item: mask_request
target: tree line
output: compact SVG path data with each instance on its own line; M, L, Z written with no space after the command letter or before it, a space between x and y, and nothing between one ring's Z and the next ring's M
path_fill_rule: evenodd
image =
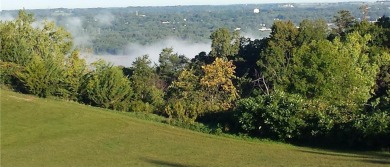
M162 49L157 66L153 64L146 55L137 58L130 67L119 67L103 61L96 61L88 66L73 47L71 34L51 22L46 22L40 27L33 27L34 17L22 10L16 20L0 22L0 66L1 84L6 85L17 91L44 97L54 96L81 103L126 112L140 112L157 114L165 117L170 121L176 121L188 124L199 122L217 126L223 132L297 143L354 146L374 148L390 147L390 18L383 16L375 24L364 21L357 22L349 11L340 11L333 17L338 27L330 30L324 20L303 20L297 28L291 21L277 21L273 23L271 34L268 38L254 40L240 36L239 31L232 32L226 28L219 28L211 34L212 45L210 53L201 52L191 60L174 52L173 48Z

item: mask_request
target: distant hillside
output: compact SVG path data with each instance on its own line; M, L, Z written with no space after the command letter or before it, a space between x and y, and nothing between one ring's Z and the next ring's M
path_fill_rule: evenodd
M213 6L180 6L158 7L138 7L116 8L69 9L64 9L28 10L36 15L38 22L47 19L53 21L69 30L73 35L75 39L75 45L87 52L92 52L98 54L112 54L116 55L129 54L132 52L130 44L136 44L145 45L159 43L171 38L193 42L198 42L207 43L212 32L219 28L225 27L231 30L240 30L242 36L253 38L262 38L269 35L269 31L260 31L260 29L269 29L275 20L291 20L296 24L300 23L303 19L323 19L331 23L334 15L341 10L349 10L359 20L364 16L359 8L364 5L363 1L350 3L338 3L282 4L257 4L235 5ZM390 4L372 3L368 3L369 9L368 15L370 20L374 20L384 15L390 15ZM1 14L1 20L8 20L16 17L18 11L3 11ZM196 55L186 55L192 57Z

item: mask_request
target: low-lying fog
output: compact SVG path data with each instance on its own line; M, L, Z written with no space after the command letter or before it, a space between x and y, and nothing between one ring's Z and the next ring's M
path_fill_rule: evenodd
M86 58L87 62L90 63L99 59L102 59L112 63L115 65L119 65L127 67L131 66L132 62L138 57L145 55L148 55L150 60L154 63L158 63L159 55L164 48L173 48L174 52L180 55L184 55L189 58L193 58L194 57L201 52L204 51L207 53L211 51L211 43L197 43L171 38L164 40L148 45L142 45L133 43L128 45L125 49L126 55L97 55L85 53L81 53L82 56Z

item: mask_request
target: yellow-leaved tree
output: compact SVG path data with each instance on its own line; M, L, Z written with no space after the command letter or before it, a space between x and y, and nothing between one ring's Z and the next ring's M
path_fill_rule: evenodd
M200 81L201 87L202 85L202 90L206 93L205 97L207 109L210 111L217 111L226 110L232 107L233 102L238 98L237 90L233 84L231 80L235 77L234 72L235 68L232 61L227 61L221 58L217 58L212 64L208 65L202 66L203 72L204 70L204 75Z
M169 87L169 93L172 95L164 110L171 118L178 119L184 122L193 123L197 117L207 112L212 112L225 111L231 108L238 97L237 89L233 86L232 79L235 77L234 72L235 67L231 61L226 61L221 58L217 58L213 63L202 67L204 74L203 76L196 76L194 71L192 69L188 70L183 70L176 81Z

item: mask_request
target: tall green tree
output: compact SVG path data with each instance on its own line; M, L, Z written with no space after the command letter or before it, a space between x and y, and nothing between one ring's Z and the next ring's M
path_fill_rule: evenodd
M235 56L238 53L239 49L240 40L238 31L236 31L232 33L226 28L220 28L213 32L210 37L212 41L211 50L210 55L213 57L226 58L231 56Z
M86 61L83 59L79 57L79 52L76 50L72 52L70 56L66 57L65 62L65 69L63 74L64 79L59 83L61 84L63 89L60 90L59 95L66 99L71 100L77 101L79 99L80 95L81 87L83 82L84 76L87 72L87 68Z
M390 49L390 17L382 16L382 17L378 19L379 20L375 23L378 27L382 28L382 32L381 37L383 40L381 40L384 47L388 47L386 48Z
M263 83L262 77L260 74L260 68L258 67L256 62L260 59L261 53L266 49L267 41L269 39L265 38L260 40L258 39L253 40L249 38L242 37L241 40L240 49L238 54L233 61L233 62L236 67L235 72L236 70L235 76L237 77L235 80L235 84L239 92L241 97L249 96L253 92L254 88L260 88L266 91L266 87Z
M380 68L380 71L377 76L376 80L376 84L374 88L374 93L372 93L372 97L370 98L366 107L370 111L383 111L387 106L389 104L387 99L390 97L387 91L390 86L390 66L388 62L389 45L390 33L390 18L383 16L374 24L367 21L363 21L355 24L349 31L349 33L357 32L360 34L371 34L371 39L368 43L369 49L367 53L371 59L377 61Z
M370 36L361 36L357 33L351 33L346 36L346 41L342 42L337 37L334 42L324 40L320 41L314 41L309 44L305 44L295 52L292 79L289 86L293 92L302 94L309 98L318 98L331 101L346 106L356 109L363 106L373 92L373 87L375 84L375 79L379 71L379 62L371 59L366 52L368 48L367 46Z
M163 49L159 56L159 64L156 69L157 73L160 77L162 79L166 82L166 85L170 85L174 79L175 80L178 76L179 74L189 62L189 59L183 55L179 55L178 53L174 53L172 48L167 48Z
M155 68L151 67L151 62L146 54L143 56L137 58L133 63L131 68L133 72L130 77L131 83L134 93L134 97L131 108L131 111L142 112L161 112L162 106L164 105L164 101L163 97L164 95L163 88L164 90L164 85L157 74Z
M328 37L328 33L327 31L328 27L325 21L323 20L307 20L305 19L299 24L298 33L296 40L296 45L299 46L303 44L304 43L308 43L314 40L317 40L315 41L326 39L327 35Z
M342 10L337 12L337 15L334 16L333 20L337 27L337 29L335 29L336 33L340 35L344 36L345 32L348 31L349 28L352 27L355 21L355 19L353 15L352 15L350 11L346 10Z
M298 35L298 30L294 24L290 21L276 21L272 27L272 31L267 43L267 48L261 54L260 58L257 62L260 68L262 77L267 81L268 87L280 85L279 86L287 85L289 81L288 77L290 76L291 72L291 67L293 55L294 48L296 47L296 39Z
M375 24L383 28L390 28L390 17L383 16L379 18Z
M348 30L348 33L357 32L360 34L369 34L371 35L371 39L368 43L368 45L372 48L370 52L369 52L371 55L376 54L377 51L376 50L384 48L387 44L389 40L387 36L386 38L386 32L387 32L386 28L384 28L376 24L371 23L367 21L363 21L355 24Z
M178 80L175 80L169 88L169 92L172 94L168 100L164 110L167 115L172 119L177 119L186 123L193 123L200 116L206 112L205 102L204 95L200 88L199 80L199 76L196 76L194 71L191 69L185 69L179 73Z

